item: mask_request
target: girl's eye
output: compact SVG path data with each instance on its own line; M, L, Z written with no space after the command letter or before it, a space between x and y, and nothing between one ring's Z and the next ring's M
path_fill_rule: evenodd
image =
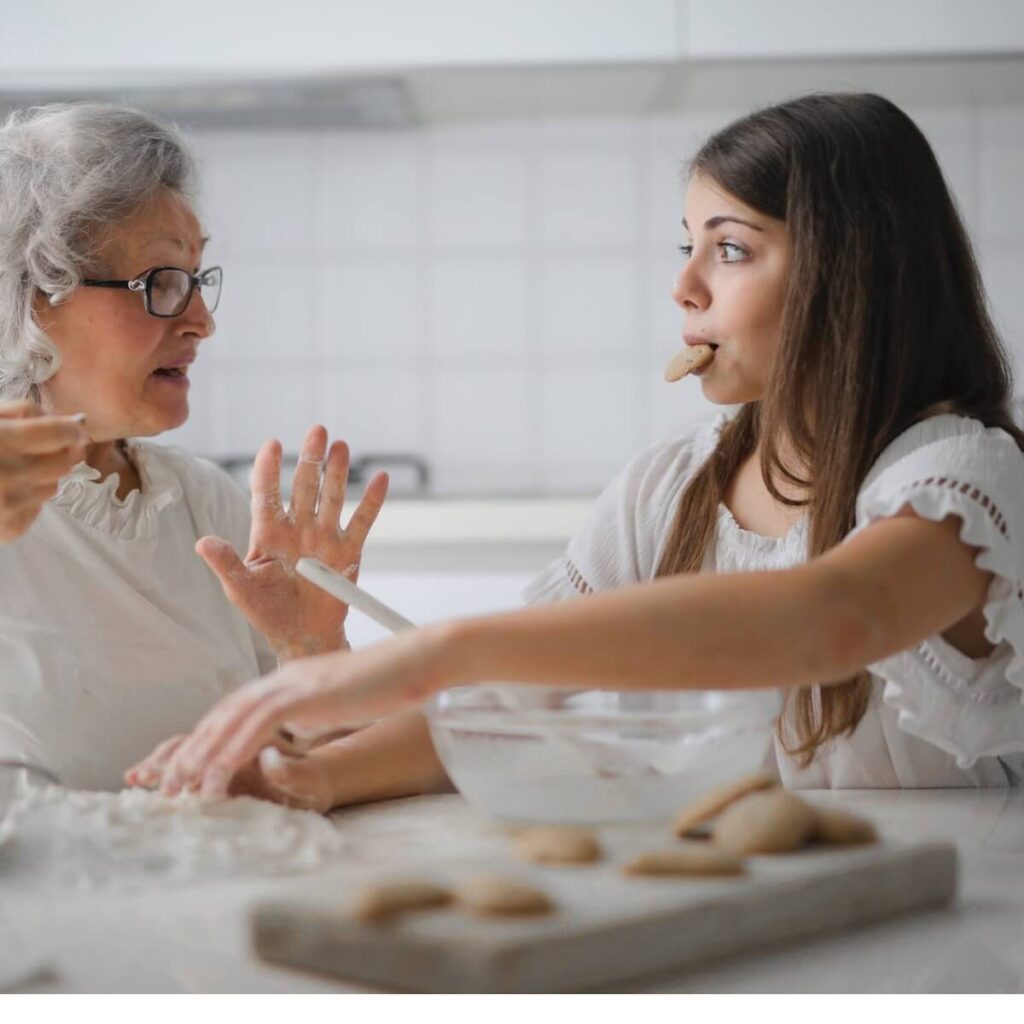
M741 262L746 257L747 253L742 247L735 243L727 242L718 243L723 257L722 262L729 263Z
M693 249L692 244L687 244L683 245L679 245L678 248L684 259L688 259L692 255Z

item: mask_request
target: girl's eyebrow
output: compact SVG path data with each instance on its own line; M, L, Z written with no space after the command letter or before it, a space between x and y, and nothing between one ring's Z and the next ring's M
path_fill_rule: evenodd
M763 232L763 227L742 218L731 215L718 215L708 219L704 224L704 229L709 230L714 228L725 222L734 222L748 227L759 232ZM682 220L682 226L689 232L689 227L685 217Z

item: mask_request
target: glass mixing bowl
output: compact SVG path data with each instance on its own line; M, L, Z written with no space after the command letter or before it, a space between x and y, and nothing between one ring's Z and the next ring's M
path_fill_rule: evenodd
M511 822L607 823L665 818L709 789L763 767L780 703L776 691L662 691L618 692L519 685L491 684L445 690L430 700L425 709L435 748L454 785L471 804L489 816Z

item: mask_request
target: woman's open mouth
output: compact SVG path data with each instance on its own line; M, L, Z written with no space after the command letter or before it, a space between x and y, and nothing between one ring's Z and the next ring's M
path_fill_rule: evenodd
M172 366L160 368L154 371L150 376L163 382L179 386L189 386L188 366Z

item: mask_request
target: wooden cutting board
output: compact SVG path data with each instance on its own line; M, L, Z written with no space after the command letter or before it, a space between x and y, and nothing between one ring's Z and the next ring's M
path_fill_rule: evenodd
M561 867L526 865L511 859L449 863L414 872L367 872L361 877L346 876L343 891L324 892L324 886L256 908L253 921L255 949L266 960L393 989L427 992L562 992L611 987L634 977L670 969L681 970L711 959L860 925L899 913L949 903L956 890L956 850L951 844L931 843L908 845L889 844L845 850L818 848L792 855L748 858L748 875L733 879L628 878L619 868L628 850L611 851L607 861L597 865ZM539 886L557 901L558 911L548 917L529 919L477 919L451 908L410 915L388 925L364 925L348 917L347 904L353 892L367 881L414 877L454 884L476 873L497 872Z

